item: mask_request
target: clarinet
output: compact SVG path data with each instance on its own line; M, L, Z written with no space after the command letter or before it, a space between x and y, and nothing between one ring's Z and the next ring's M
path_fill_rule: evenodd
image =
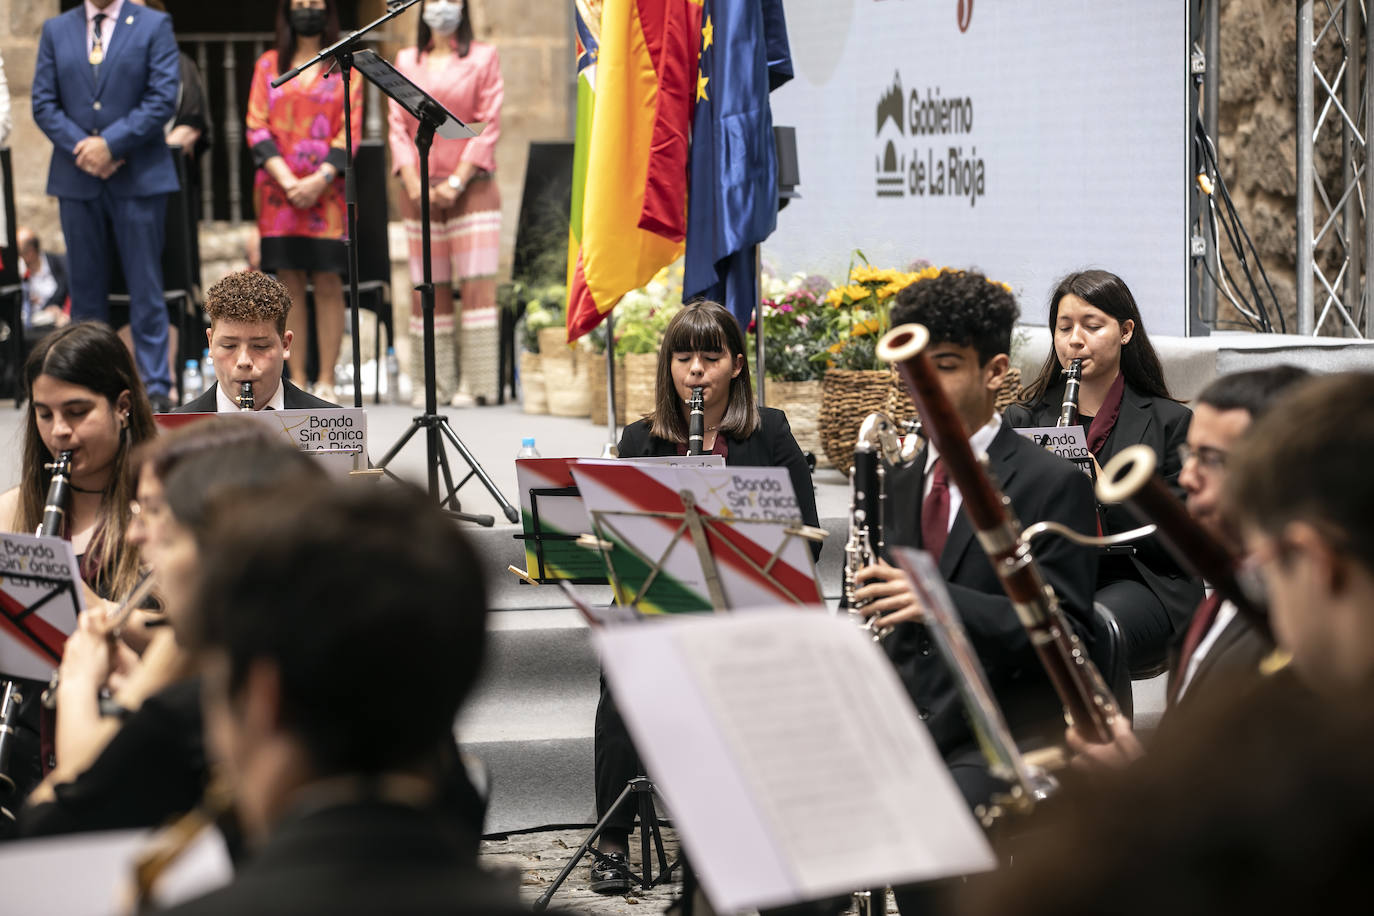
M854 460L850 472L851 497L847 540L844 549L843 586L844 604L850 613L861 619L861 628L878 641L891 632L891 628L881 627L876 618L865 618L857 613L865 603L853 597L860 586L857 580L858 571L877 562L885 551L884 520L886 502L885 481L888 465L908 464L919 450L918 436L911 436L903 446L895 423L883 412L872 412L862 423L855 446Z
M240 411L252 411L255 409L252 382L245 381L240 383L240 391L237 397L237 403Z
M72 449L60 452L56 462L44 465L52 474L41 521L36 531L36 536L60 537L70 498L70 480Z
M21 704L23 699L19 682L8 680L0 680L0 795L8 795L14 792L16 785L8 771L13 748L13 742L16 736ZM5 809L0 808L6 818L12 820L13 816Z
M45 465L52 473L41 521L35 535L45 537L61 537L71 492L70 481L72 450L61 451L55 462ZM23 701L21 683L8 679L0 679L0 793L7 794L14 792L15 784L8 771Z
M1074 358L1067 369L1061 370L1066 379L1065 392L1057 427L1069 427L1078 423L1079 412L1078 408L1080 387L1082 372L1081 366L1082 358Z
M1135 445L1122 450L1104 467L1097 484L1097 497L1105 504L1123 503L1143 521L1154 522L1164 544L1183 567L1211 584L1217 593L1233 604L1244 617L1272 642L1272 631L1266 607L1246 589L1238 575L1238 562L1228 549L1190 516L1184 506L1155 472L1157 461L1154 451L1146 445Z
M912 324L891 329L877 344L877 356L897 366L922 419L927 436L947 464L949 474L963 497L963 506L993 569L998 575L1064 707L1067 720L1094 743L1107 743L1112 738L1111 724L1118 714L1116 701L1068 623L1052 590L1045 582L1006 499L973 454L963 422L949 400L925 349L931 339L926 327Z
M698 386L692 388L692 395L688 402L689 410L689 433L687 455L702 455L704 451L704 407L703 388Z

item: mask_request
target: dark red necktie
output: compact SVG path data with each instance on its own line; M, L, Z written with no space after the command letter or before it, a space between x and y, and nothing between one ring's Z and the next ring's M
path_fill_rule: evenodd
M1186 634L1179 659L1180 676L1186 671L1191 659L1218 616L1222 601L1220 595L1215 592L1200 604L1194 614Z
M921 524L922 542L924 548L938 562L942 554L949 528L950 497L947 472L942 460L937 459L931 470L932 477L930 490L926 495L922 504Z

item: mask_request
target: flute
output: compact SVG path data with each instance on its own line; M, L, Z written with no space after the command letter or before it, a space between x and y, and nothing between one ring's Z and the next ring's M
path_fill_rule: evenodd
M240 411L252 411L255 409L254 402L254 396L252 383L248 381L240 382L240 391L236 399Z
M1079 415L1079 393L1082 374L1082 358L1073 358L1070 363L1069 367L1062 371L1066 379L1064 398L1061 407L1061 413L1056 426L1061 427L1068 427L1077 424Z
M55 462L45 465L52 473L41 521L35 533L39 536L60 537L70 498L70 480L72 449L60 452Z
M1182 566L1211 584L1217 593L1230 602L1268 639L1274 639L1265 605L1246 590L1237 573L1238 563L1227 547L1200 525L1155 472L1157 461L1154 451L1146 445L1135 445L1122 450L1103 469L1097 483L1097 496L1105 504L1123 503L1143 521L1155 524L1165 546Z
M1061 701L1069 722L1094 743L1107 743L1112 738L1111 724L1118 714L1115 699L1067 621L1051 588L1046 584L1004 496L993 483L973 453L963 422L947 396L925 349L931 337L924 326L911 324L893 328L877 343L877 356L897 366L922 419L928 440L936 447L962 497L964 508L981 544Z
M697 386L692 388L692 395L688 402L689 410L689 433L687 455L700 455L704 453L704 400L702 387Z

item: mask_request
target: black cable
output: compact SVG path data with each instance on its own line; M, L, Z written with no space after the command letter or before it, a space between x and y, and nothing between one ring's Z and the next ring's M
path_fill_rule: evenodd
M1224 213L1221 222L1233 251L1243 272L1254 299L1253 304L1247 303L1261 318L1262 324L1267 331L1272 332L1273 328L1266 305L1254 278L1249 259L1246 255L1246 247L1254 256L1254 261L1279 321L1280 331L1286 333L1286 321L1262 259L1242 221L1230 195L1213 148L1208 140L1202 121L1196 121L1195 139L1214 184L1214 190L1220 192Z

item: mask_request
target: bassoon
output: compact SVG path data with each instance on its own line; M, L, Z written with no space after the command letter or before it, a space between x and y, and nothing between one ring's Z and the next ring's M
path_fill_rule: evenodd
M1182 566L1212 585L1216 592L1229 601L1267 638L1273 640L1267 609L1245 587L1238 574L1238 562L1229 549L1198 523L1155 471L1157 464L1156 453L1149 446L1135 445L1122 450L1104 467L1097 483L1097 496L1105 504L1123 503L1143 521L1155 524L1165 546Z
M1052 589L1046 583L1006 499L973 454L963 422L946 395L934 367L925 351L931 335L923 325L909 324L893 328L877 344L877 356L897 367L921 416L926 436L938 451L962 497L963 506L980 542L1064 707L1067 720L1090 741L1104 744L1112 738L1111 723L1118 714L1115 699L1069 624Z

